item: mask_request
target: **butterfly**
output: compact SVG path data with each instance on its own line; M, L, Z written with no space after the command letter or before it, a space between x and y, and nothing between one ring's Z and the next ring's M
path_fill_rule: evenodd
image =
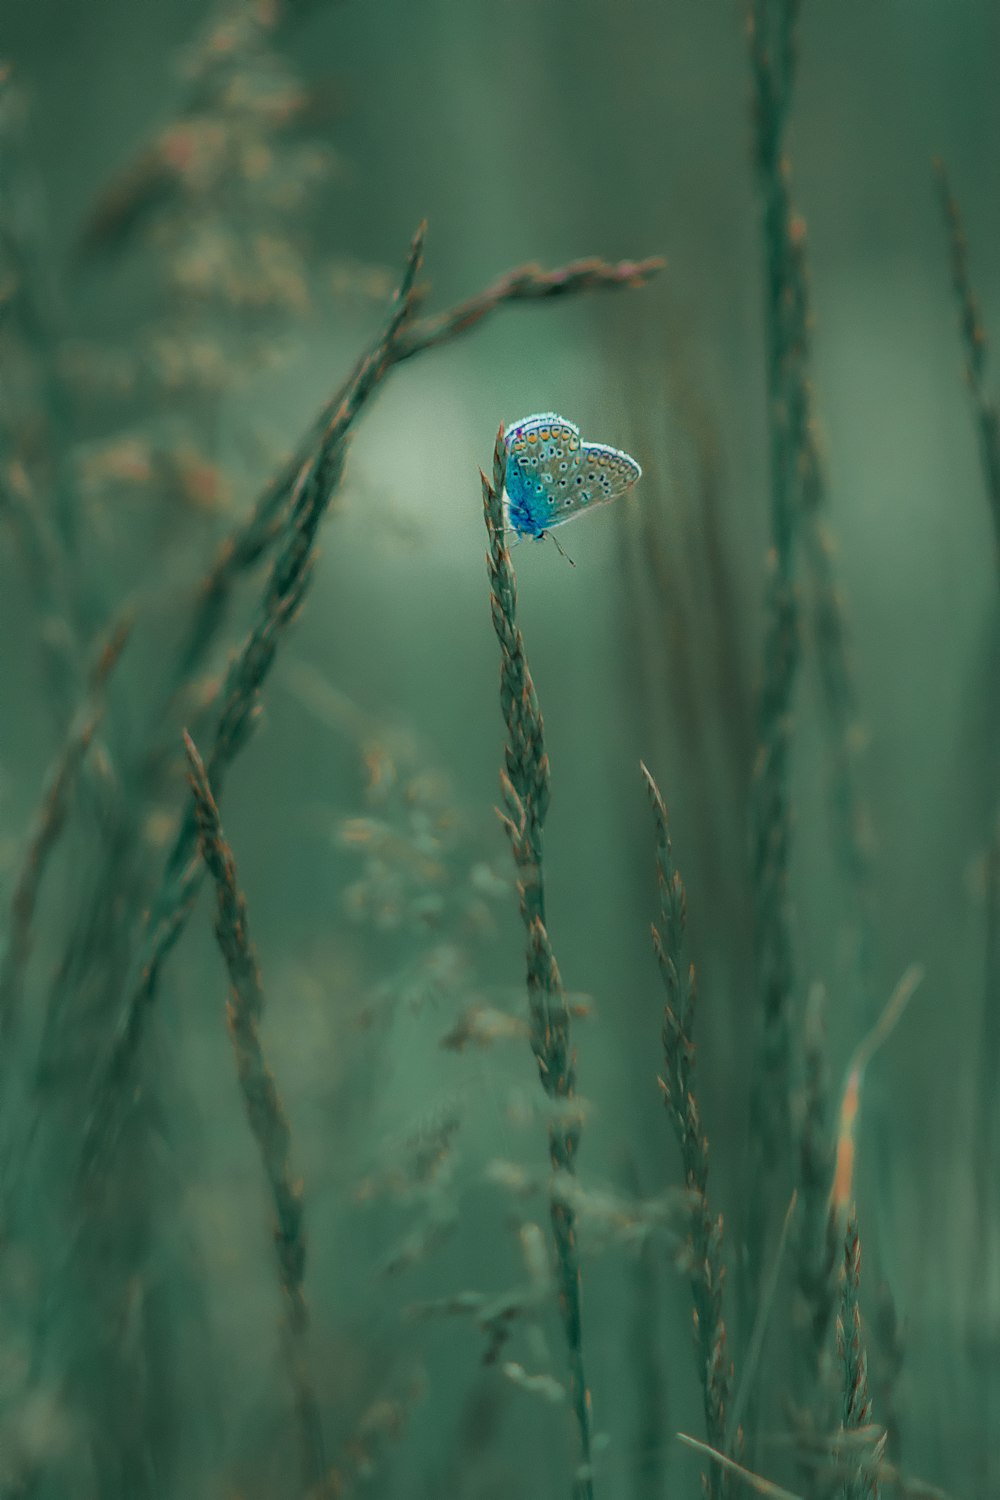
M552 528L625 493L641 477L641 466L628 454L609 446L582 441L579 428L554 412L530 415L512 424L505 433L507 511L509 523L518 536L544 537Z

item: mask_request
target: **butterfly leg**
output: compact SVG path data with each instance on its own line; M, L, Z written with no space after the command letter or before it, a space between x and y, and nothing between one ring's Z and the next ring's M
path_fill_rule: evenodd
M572 566L576 566L574 560L567 554L555 535L551 531L543 530L537 536L537 541L542 541L547 538L553 541L560 555Z

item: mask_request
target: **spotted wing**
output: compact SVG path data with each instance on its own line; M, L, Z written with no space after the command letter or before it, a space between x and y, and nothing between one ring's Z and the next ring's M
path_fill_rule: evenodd
M624 494L641 476L641 467L630 455L606 445L581 441L578 427L552 412L533 415L513 424L506 435L508 512L512 526L521 534L535 536L588 510L609 502Z
M551 412L532 415L512 424L506 433L508 514L511 524L519 534L538 536L551 526L568 517L562 514L564 497L567 493L566 477L585 447L576 426L556 413Z
M630 489L641 476L641 466L627 453L606 445L586 442L573 455L565 470L558 464L554 513L548 522L549 527L571 520L585 511L613 501Z

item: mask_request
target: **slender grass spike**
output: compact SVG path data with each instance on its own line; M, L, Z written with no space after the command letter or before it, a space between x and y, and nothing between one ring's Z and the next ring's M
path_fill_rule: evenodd
M579 427L553 412L530 415L512 424L505 433L507 516L515 533L543 540L552 528L624 494L642 476L639 464L629 454L606 445L582 441Z

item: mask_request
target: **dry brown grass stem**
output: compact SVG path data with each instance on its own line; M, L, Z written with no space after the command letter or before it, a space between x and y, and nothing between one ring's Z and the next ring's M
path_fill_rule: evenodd
M840 1100L837 1129L834 1173L830 1193L830 1210L836 1222L838 1239L845 1233L854 1204L857 1135L864 1081L869 1064L891 1035L924 977L922 965L913 964L908 967L894 988L877 1022L863 1038L850 1059Z
M857 1300L860 1283L860 1246L854 1202L858 1128L866 1069L898 1023L924 974L915 964L904 972L879 1018L854 1051L847 1068L835 1125L831 1122L825 1039L822 1028L822 990L815 986L807 1011L803 1050L805 1073L804 1105L799 1132L799 1171L804 1210L798 1242L796 1314L800 1371L792 1413L802 1443L813 1440L839 1420L842 1429L860 1428L867 1423L868 1407L861 1416L861 1385L867 1389L867 1357ZM839 1381L830 1358L830 1327L836 1327L841 1377ZM822 1496L826 1476L812 1469L808 1493ZM842 1413L834 1414L838 1400Z
M801 1500L796 1494L745 1467L714 1447L687 1434L677 1433L678 1440L687 1447L707 1458L722 1472L738 1479L750 1489L769 1500Z

